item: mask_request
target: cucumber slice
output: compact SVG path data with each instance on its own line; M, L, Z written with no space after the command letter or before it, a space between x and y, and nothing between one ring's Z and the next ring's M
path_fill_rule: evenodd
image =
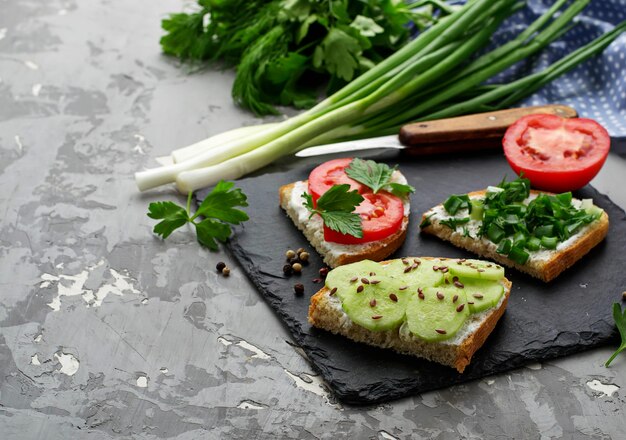
M459 278L458 282L452 285L464 287L456 287L457 290L462 290L464 293L471 313L478 313L488 309L497 305L501 298L504 292L504 288L499 282L467 278Z
M382 280L380 284L362 284L365 288L360 292L347 295L342 299L342 306L345 312L354 323L372 331L381 331L393 329L399 327L404 322L406 307L410 298L415 294L407 289L399 290L400 285L398 281L387 277L375 277Z
M470 312L466 304L466 299L462 289L441 286L423 289L423 295L413 295L406 308L407 325L410 332L418 337L431 342L440 341L452 338L463 325Z
M355 293L360 284L360 279L364 277L369 278L373 278L369 273L383 274L383 268L379 263L369 260L364 260L359 262L337 267L329 272L325 281L325 286L330 290L336 288L336 294L338 298L342 299L350 295Z
M441 285L444 280L444 274L438 270L434 270L435 267L443 266L447 264L448 260L428 260L416 257L408 257L406 258L393 260L384 266L385 275L389 276L402 281L406 285L412 286L414 293L418 287L424 288Z
M486 261L467 259L461 259L459 260L452 260L450 264L448 265L450 273L459 277L468 278L499 281L504 277L504 268L498 264Z

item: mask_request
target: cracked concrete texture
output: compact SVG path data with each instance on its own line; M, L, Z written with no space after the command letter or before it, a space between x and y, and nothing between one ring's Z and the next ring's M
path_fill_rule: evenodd
M0 327L0 430L4 439L39 438L207 438L260 439L293 438L328 439L341 438L620 438L624 432L626 361L618 359L610 370L601 366L611 350L598 350L475 382L372 407L356 408L339 404L290 340L288 333L224 251L218 254L201 249L190 232L177 231L164 243L151 234L153 223L145 214L149 202L165 199L184 201L169 187L141 195L134 189L133 172L156 164L151 159L220 131L257 121L249 114L235 108L230 97L231 72L208 69L193 72L159 53L160 20L166 13L182 9L179 1L70 1L0 0ZM228 279L218 276L213 267L223 259L234 269ZM621 387L610 395L588 385L592 381ZM612 168L623 170L622 158L612 157ZM275 166L279 169L306 163L286 161ZM49 305L58 297L58 311Z

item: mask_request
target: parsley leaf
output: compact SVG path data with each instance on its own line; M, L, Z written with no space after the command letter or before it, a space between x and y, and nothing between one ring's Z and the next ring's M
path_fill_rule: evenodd
M237 225L249 218L245 212L234 207L248 207L246 195L231 182L220 181L202 202L195 214L191 215L190 209L192 195L191 191L188 196L186 209L172 202L154 202L149 205L149 211L147 215L151 218L162 220L154 226L153 232L165 240L173 231L189 223L195 226L197 238L200 243L212 250L218 250L217 240L223 242L231 236L232 230L229 224ZM196 221L201 215L205 220Z
M319 198L317 202L317 209L325 211L338 211L351 212L365 199L358 192L357 190L350 191L350 185L346 184L339 185L334 185Z
M149 209L148 216L153 219L164 219L155 225L153 231L164 239L168 237L172 232L187 223L189 218L186 210L172 202L164 201L166 202L157 202L149 204Z
M325 225L332 230L359 238L363 237L362 224L360 216L352 211L365 199L355 190L350 191L350 185L346 184L334 185L317 200L317 207L314 207L312 196L307 193L303 193L301 197L305 200L302 204L311 212L311 216L316 214L320 215Z
M233 182L220 181L208 196L203 200L196 213L192 218L193 219L199 216L216 219L233 224L238 224L249 219L248 215L244 211L233 208L239 206L244 207L248 206L246 195L239 188L231 189L235 186Z
M361 219L358 214L338 211L320 212L325 225L331 229L340 233L354 236L361 239L363 236Z
M402 197L414 192L415 190L412 186L393 182L390 182L392 176L397 167L392 168L383 163L378 163L374 161L355 158L345 170L347 175L351 178L369 187L376 193L381 190L386 190L400 197Z
M358 56L361 54L362 50L358 40L340 29L336 28L331 28L327 35L321 43L314 51L313 62L314 67L318 68L325 66L329 73L347 81L349 81L353 78L358 67Z
M622 339L621 345L619 347L607 361L605 364L607 368L613 360L614 360L616 356L626 349L626 308L622 313L621 307L619 303L613 303L613 316L617 327Z

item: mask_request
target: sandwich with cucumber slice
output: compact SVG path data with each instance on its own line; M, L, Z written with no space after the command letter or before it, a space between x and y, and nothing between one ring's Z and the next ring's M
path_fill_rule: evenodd
M481 256L514 268L547 282L551 281L565 270L573 265L606 237L609 225L609 216L590 199L579 200L573 197L571 192L556 194L530 190L530 180L521 177L509 182L503 180L499 185L466 194L452 195L444 201L423 214L421 228L422 233L434 235Z
M308 319L313 326L347 337L355 341L430 360L454 368L462 374L474 354L483 344L505 311L512 285L505 277L503 267L487 261L422 257L409 257L377 263L367 260L338 267L328 273L324 287L311 298Z

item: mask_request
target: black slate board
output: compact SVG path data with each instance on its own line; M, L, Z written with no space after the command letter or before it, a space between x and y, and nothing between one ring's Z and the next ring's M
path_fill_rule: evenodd
M607 239L549 285L507 268L507 277L513 281L513 287L507 311L485 344L477 353L463 374L430 362L357 343L311 327L306 320L309 299L322 285L312 282L323 262L312 249L310 264L300 276L283 276L284 253L287 249L312 248L278 205L278 186L307 178L311 166L289 172L264 175L239 181L238 185L249 197L251 219L238 229L228 246L256 287L285 323L298 343L341 401L356 404L368 404L444 387L519 367L529 363L568 355L618 339L611 314L611 305L620 299L626 283L626 217L623 210L589 186L575 194L580 198L591 198L610 215L610 231ZM468 253L438 239L418 234L419 217L425 210L443 201L449 194L470 192L498 182L507 174L510 179L514 175L500 154L412 159L394 155L384 157L392 163L399 163L404 174L417 190L413 198L408 238L395 256L425 256L470 257ZM302 297L294 296L293 284L302 281L306 292ZM204 191L197 194L200 199L205 195Z

